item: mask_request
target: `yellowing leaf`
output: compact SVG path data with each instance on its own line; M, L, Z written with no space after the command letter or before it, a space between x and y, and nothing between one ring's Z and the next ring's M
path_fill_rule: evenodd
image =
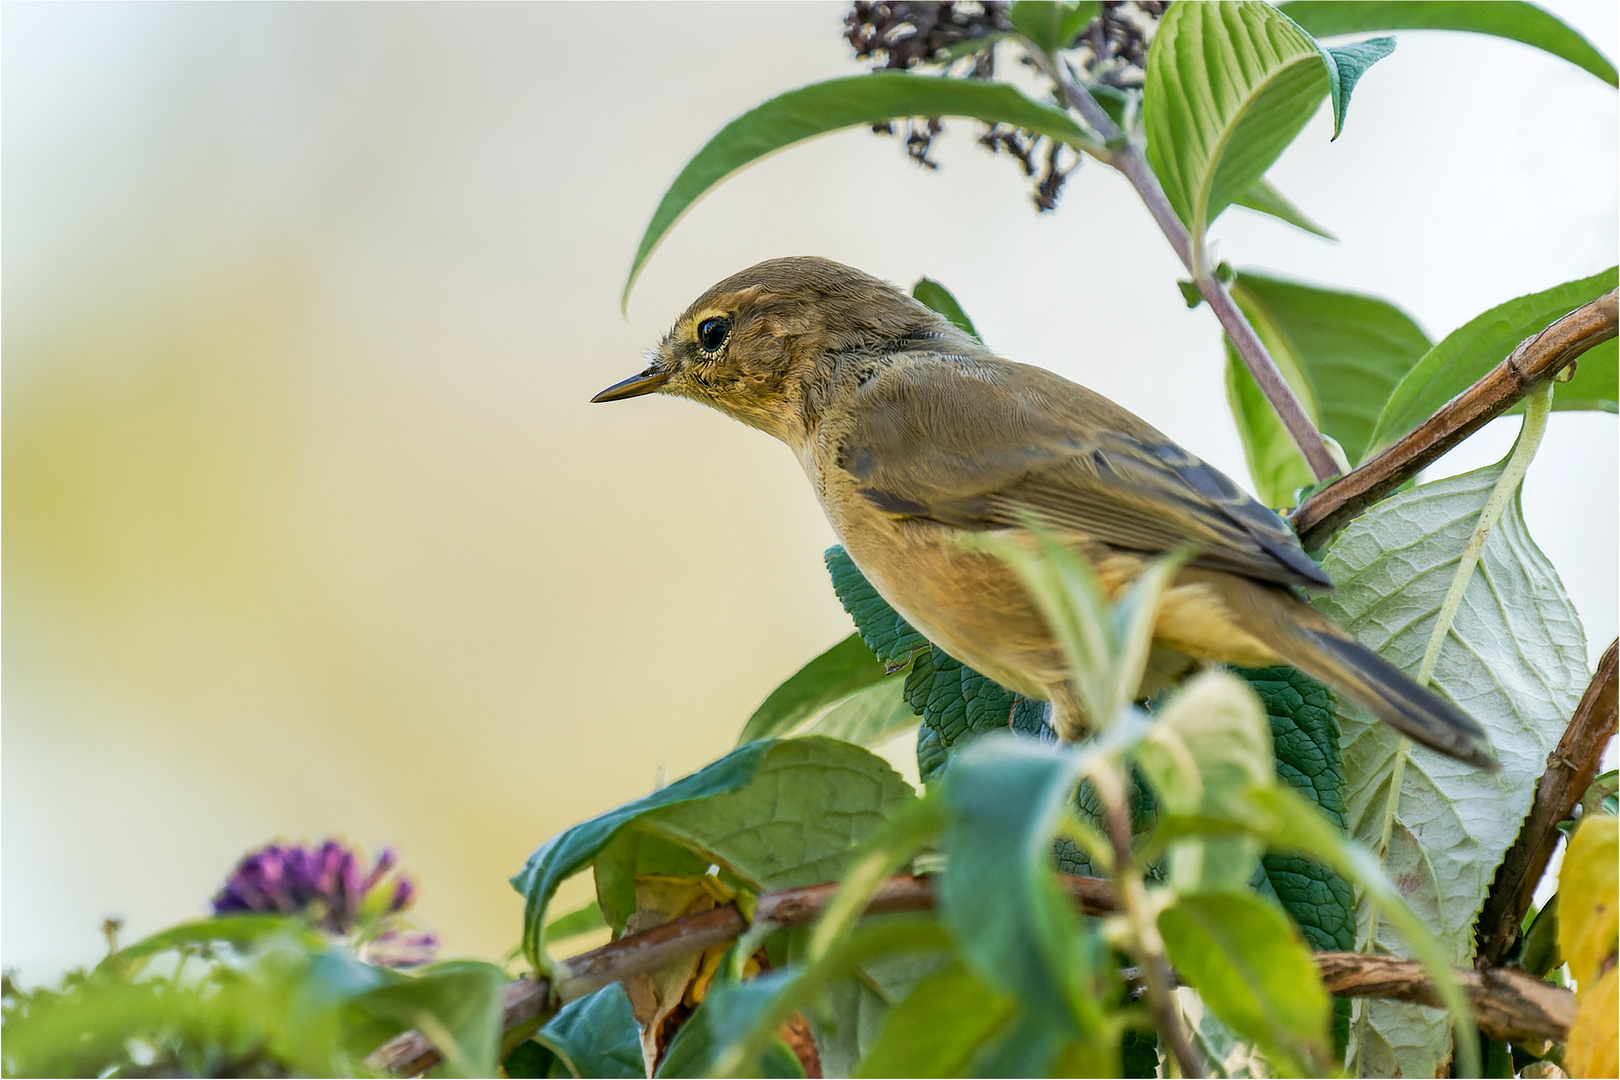
M1617 971L1612 967L1592 989L1581 993L1578 1015L1569 1035L1565 1053L1565 1065L1571 1077L1611 1077L1620 1075L1620 1062L1617 1058L1617 1044L1620 1040L1616 1025L1616 1017L1620 1004L1617 1000Z
M1559 877L1559 946L1584 999L1589 985L1597 980L1606 964L1611 964L1617 945L1617 891L1620 881L1620 819L1607 815L1594 815L1583 820L1569 844ZM1611 978L1609 1020L1611 1034L1614 1029L1613 988Z

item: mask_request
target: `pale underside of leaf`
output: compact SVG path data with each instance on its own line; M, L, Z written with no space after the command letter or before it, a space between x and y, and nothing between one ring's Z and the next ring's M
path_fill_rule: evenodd
M1410 747L1391 833L1385 871L1420 917L1452 951L1451 962L1466 967L1473 953L1472 923L1480 910L1496 866L1518 831L1548 753L1559 737L1586 683L1585 642L1578 618L1552 566L1528 536L1516 498L1489 537L1437 662L1433 684L1485 727L1502 767L1496 775L1482 772L1422 747ZM1417 670L1459 558L1501 471L1497 466L1415 488L1376 506L1337 537L1323 564L1339 587L1317 605L1358 639L1411 673ZM1370 1002L1356 1052L1369 1074L1434 1075L1450 1056L1450 1034L1440 1012L1393 1002ZM1390 778L1402 741L1394 731L1358 709L1341 713L1349 830L1375 851L1384 828ZM1405 957L1406 944L1383 922L1371 935L1374 946ZM1364 901L1357 917L1368 918Z

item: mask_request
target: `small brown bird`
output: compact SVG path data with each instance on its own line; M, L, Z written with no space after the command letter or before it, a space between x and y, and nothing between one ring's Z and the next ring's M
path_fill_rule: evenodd
M1154 667L1162 672L1208 660L1252 667L1288 663L1334 686L1412 739L1472 764L1495 768L1485 733L1468 716L1347 635L1295 594L1292 586L1333 587L1279 516L1120 405L1043 369L1004 360L926 306L874 277L826 259L802 257L766 261L716 284L688 308L649 356L646 370L595 395L596 403L658 392L694 399L783 440L796 453L837 535L859 568L896 611L953 657L1023 695L1052 702L1054 726L1065 740L1079 739L1088 729L1061 649L1020 581L999 557L959 542L965 533L995 531L1017 535L1031 516L1044 521L1090 561L1109 596L1117 596L1154 557L1184 546L1198 552L1168 590L1156 626Z

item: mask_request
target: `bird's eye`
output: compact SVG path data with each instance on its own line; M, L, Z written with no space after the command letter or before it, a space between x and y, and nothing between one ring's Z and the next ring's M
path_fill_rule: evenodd
M721 317L715 317L704 320L698 327L697 334L698 345L706 352L713 353L718 351L725 343L732 327L731 319Z

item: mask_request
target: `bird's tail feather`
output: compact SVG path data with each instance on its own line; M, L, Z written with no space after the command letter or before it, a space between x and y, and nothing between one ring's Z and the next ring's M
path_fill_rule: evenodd
M1289 649L1288 661L1315 677L1336 686L1408 738L1465 762L1493 771L1498 768L1484 730L1451 702L1419 684L1391 662L1352 639L1305 626L1295 626L1295 640L1305 648Z

